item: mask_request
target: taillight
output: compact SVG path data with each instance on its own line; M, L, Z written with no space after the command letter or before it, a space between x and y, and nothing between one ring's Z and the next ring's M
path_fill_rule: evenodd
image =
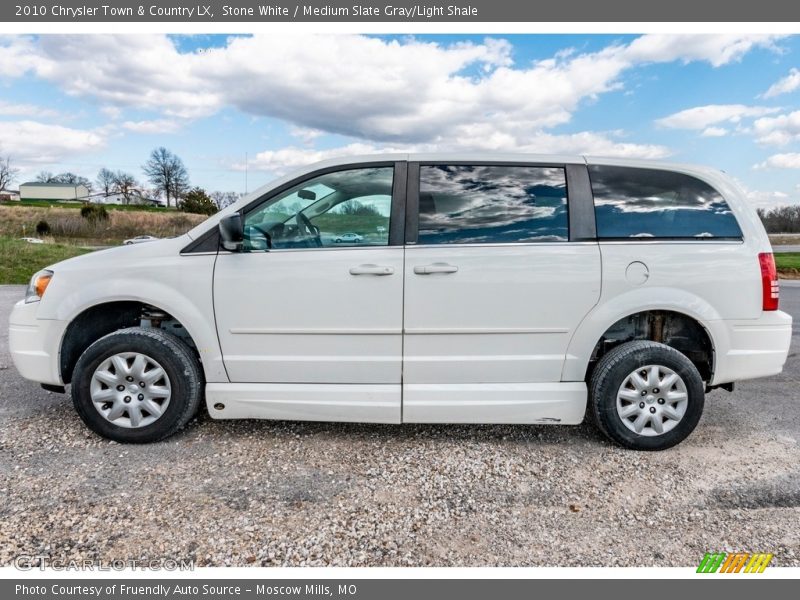
M765 311L773 311L778 310L779 304L779 283L773 253L760 253L759 257L762 285L762 309Z

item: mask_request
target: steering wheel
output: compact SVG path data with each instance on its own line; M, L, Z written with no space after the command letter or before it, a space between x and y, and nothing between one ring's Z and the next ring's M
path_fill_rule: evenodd
M255 229L259 232L264 235L266 243L267 249L272 249L272 237L270 233L265 229L257 225L251 225L251 227Z
M312 238L316 247L322 247L320 232L319 228L311 223L311 222L301 211L296 214L298 224L305 234Z

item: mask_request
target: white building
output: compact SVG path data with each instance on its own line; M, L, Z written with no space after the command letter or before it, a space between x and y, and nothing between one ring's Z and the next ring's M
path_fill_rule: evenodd
M19 191L4 189L0 189L0 201L20 201L20 195Z
M129 193L127 199L125 195L119 192L114 192L107 195L103 194L94 195L87 200L100 204L126 205L153 206L164 206L163 202L157 199L146 197L139 190L134 190Z
M88 188L84 185L80 184L58 183L49 183L30 182L21 184L19 193L21 200L75 201L79 201L86 200L89 194Z

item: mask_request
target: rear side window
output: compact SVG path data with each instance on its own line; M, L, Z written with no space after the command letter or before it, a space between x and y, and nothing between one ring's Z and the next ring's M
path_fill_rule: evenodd
M689 175L664 170L595 165L589 167L589 171L595 204L597 234L599 239L742 239L742 234L737 222L728 205L719 192L703 181Z
M564 241L568 239L567 194L564 168L516 166L466 165L422 165L420 170L419 223L418 244L477 244Z

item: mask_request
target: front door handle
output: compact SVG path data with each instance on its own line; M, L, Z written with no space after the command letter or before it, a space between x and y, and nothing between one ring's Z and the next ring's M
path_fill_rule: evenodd
M415 274L421 275L436 274L447 274L456 273L459 267L445 263L434 263L429 265L425 265L415 266L413 270Z
M385 276L394 274L394 268L389 266L384 266L372 264L361 264L363 265L356 266L349 269L349 273L354 276L363 275Z

